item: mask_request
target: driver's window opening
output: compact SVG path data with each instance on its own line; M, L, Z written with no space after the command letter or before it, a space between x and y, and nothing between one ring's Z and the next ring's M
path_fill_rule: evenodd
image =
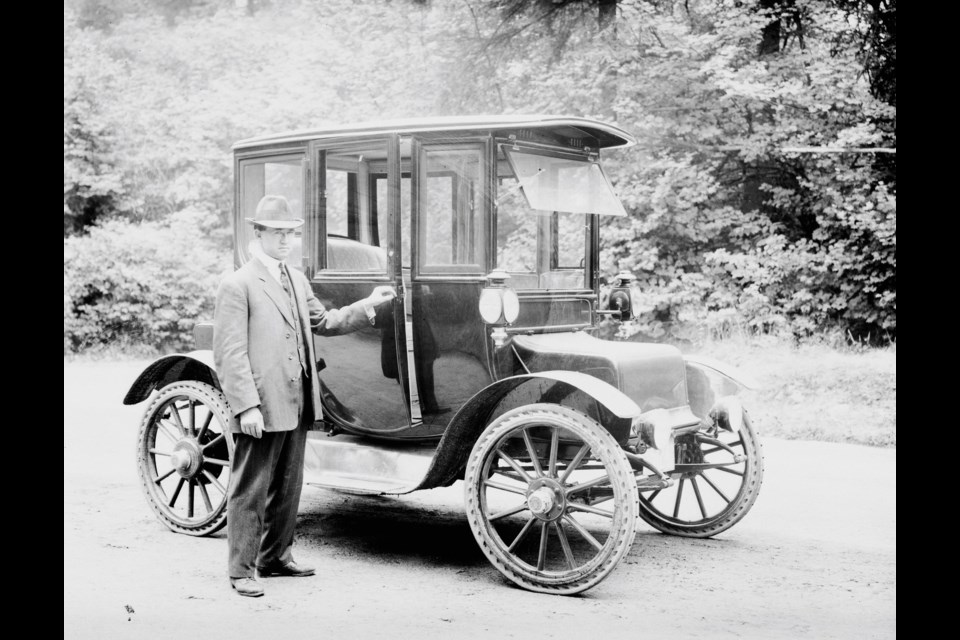
M241 162L242 216L242 225L238 225L239 246L244 247L248 256L256 255L260 250L254 232L254 227L245 220L254 218L258 203L266 195L279 195L286 198L295 218L305 218L303 202L303 157L299 155L272 158L268 160L251 160ZM303 226L295 230L292 250L286 260L287 265L303 270Z
M326 150L321 191L321 212L326 228L325 265L327 270L334 271L385 273L387 268L386 249L389 231L386 206L378 206L376 176L385 173L387 151L385 145L372 145L361 148Z
M582 182L584 160L572 161L543 155L519 154L520 162L510 163L501 149L497 164L497 266L511 274L510 285L517 289L581 289L587 287L586 277L587 249L589 245L589 220L585 212L572 213L560 210L567 207L589 212L589 204L560 199L568 194L572 185L563 183L570 180ZM530 203L552 208L536 209Z

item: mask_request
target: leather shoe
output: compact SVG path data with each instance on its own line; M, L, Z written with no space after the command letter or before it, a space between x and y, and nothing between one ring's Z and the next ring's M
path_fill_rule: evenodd
M295 577L302 577L311 576L315 574L314 568L298 564L294 560L283 564L257 568L260 576L265 577L284 576Z
M248 578L230 578L230 582L231 586L239 595L251 597L259 597L264 595L264 588L256 579L247 577Z

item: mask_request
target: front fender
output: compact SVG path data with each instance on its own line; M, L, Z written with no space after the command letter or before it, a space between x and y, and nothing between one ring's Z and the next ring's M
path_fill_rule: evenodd
M159 358L148 366L133 383L123 400L123 404L130 405L136 404L148 398L153 391L175 381L182 380L195 380L207 383L219 389L220 385L215 370L212 351L208 350L200 350L182 354L173 354Z
M704 356L684 355L686 373L688 400L693 412L702 419L706 419L716 402L721 398L738 395L743 389L754 390L760 388L760 384L750 376L730 365Z
M524 374L502 379L486 387L469 399L457 412L449 423L437 448L432 464L425 477L417 489L424 489L448 485L458 478L468 459L474 443L488 423L490 414L507 394L524 384L534 380L551 380L583 392L595 400L616 418L623 420L632 420L642 413L640 408L632 399L615 387L590 375L572 371L555 370Z

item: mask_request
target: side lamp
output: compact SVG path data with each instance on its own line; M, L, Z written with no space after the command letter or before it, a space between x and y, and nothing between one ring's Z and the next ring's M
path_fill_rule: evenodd
M606 313L621 321L630 321L634 316L634 300L633 283L636 278L633 274L627 271L620 271L615 278L607 304L607 308Z
M479 300L479 312L484 322L492 327L491 336L497 349L502 347L508 336L504 326L514 323L519 315L519 297L514 289L505 284L511 276L503 270L495 269L485 276L487 283L481 292Z

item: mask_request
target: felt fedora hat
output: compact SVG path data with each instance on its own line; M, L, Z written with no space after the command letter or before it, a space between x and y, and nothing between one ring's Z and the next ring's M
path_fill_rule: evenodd
M288 201L284 196L274 195L266 195L259 201L253 218L246 218L247 223L273 228L289 229L298 227L304 224L304 219L293 217Z

